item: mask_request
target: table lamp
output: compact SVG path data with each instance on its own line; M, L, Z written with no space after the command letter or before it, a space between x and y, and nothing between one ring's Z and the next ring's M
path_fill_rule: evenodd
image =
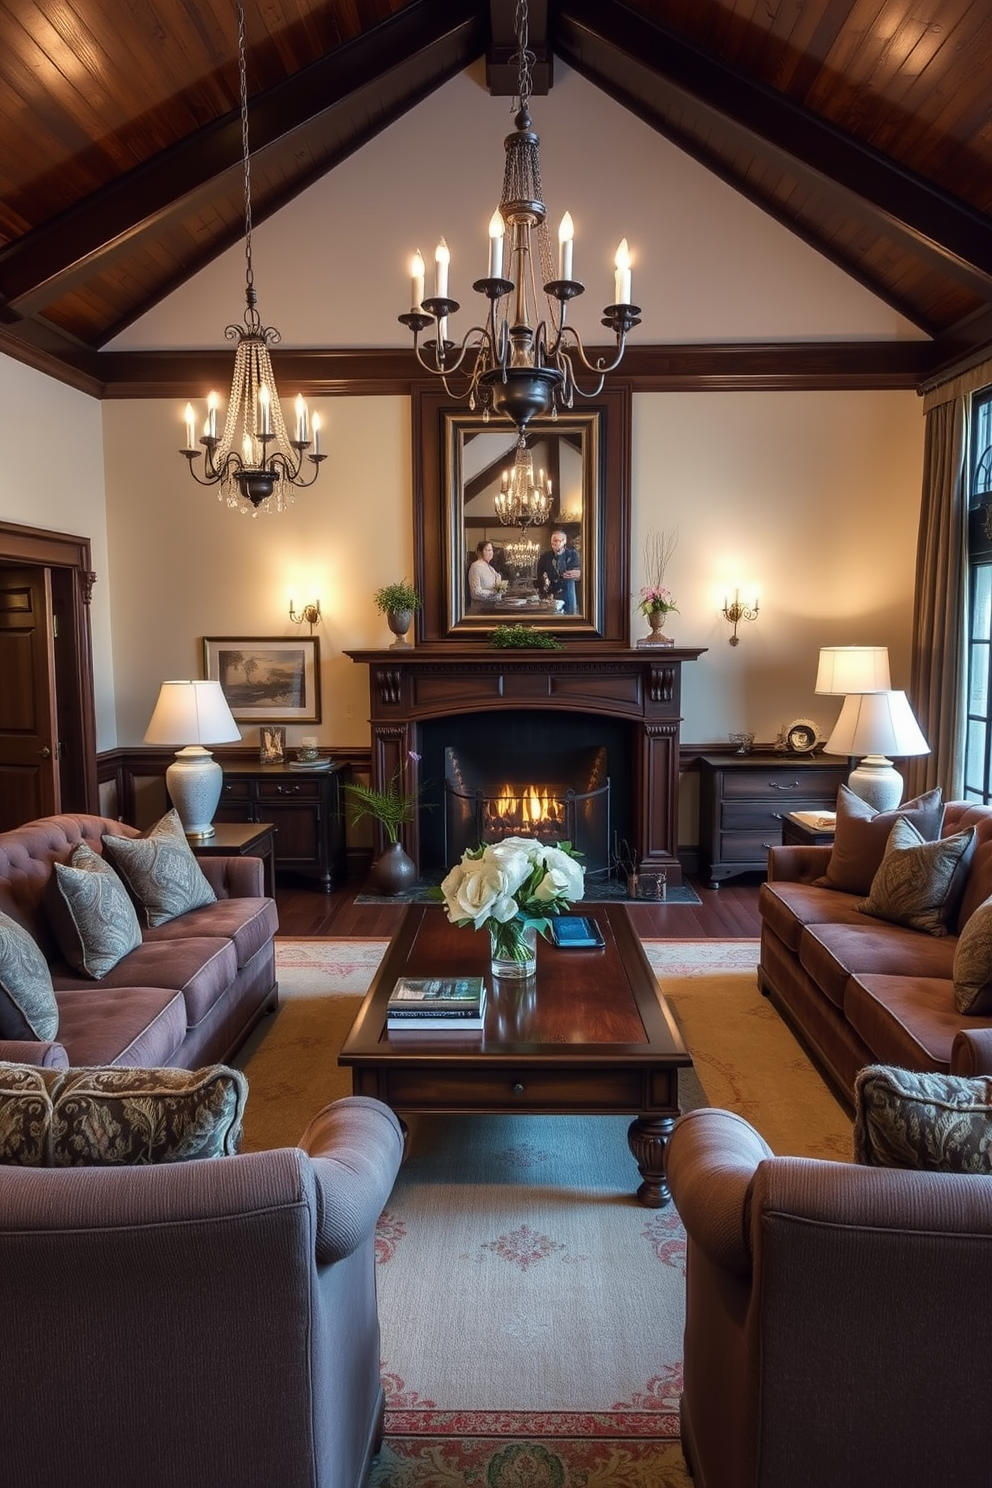
M182 745L166 772L167 789L188 838L202 839L215 834L212 819L219 800L223 781L222 768L203 745L240 741L241 736L218 681L171 680L162 682L158 699L144 738L146 745Z
M862 757L847 782L850 789L879 812L894 810L901 801L904 785L903 779L888 756L904 757L928 754L930 750L903 691L891 690L848 695L845 700L836 724L824 747L826 753Z

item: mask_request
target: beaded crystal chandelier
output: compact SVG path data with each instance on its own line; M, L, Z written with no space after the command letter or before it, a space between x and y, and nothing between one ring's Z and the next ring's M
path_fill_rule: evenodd
M200 445L206 450L202 478L194 462L199 459L193 406L188 402L185 409L186 443L181 452L188 461L191 475L201 485L219 485L218 498L242 513L281 512L294 501L294 488L313 485L325 456L320 450L319 416L311 418L302 396L296 398L295 438L288 438L268 346L279 343L280 333L273 327L264 327L258 314L252 262L252 228L244 12L238 5L238 48L245 204L246 309L242 325L227 325L224 337L237 342L234 370L223 433L217 433L218 395L210 393ZM308 480L302 476L304 454L313 468Z

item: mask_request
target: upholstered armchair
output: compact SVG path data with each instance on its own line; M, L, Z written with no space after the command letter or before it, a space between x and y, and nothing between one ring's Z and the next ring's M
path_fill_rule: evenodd
M365 1480L381 1435L383 1402L374 1270L374 1225L389 1196L402 1154L402 1128L388 1108L373 1099L349 1098L326 1107L311 1123L297 1148L152 1166L45 1168L0 1165L0 1480L24 1488L355 1488Z
M680 1119L667 1153L669 1183L687 1234L687 1300L682 1407L683 1448L698 1488L829 1488L910 1484L926 1488L985 1488L992 1476L992 1429L982 1359L992 1325L992 1177L892 1169L776 1156L744 1119L724 1111L700 1109Z

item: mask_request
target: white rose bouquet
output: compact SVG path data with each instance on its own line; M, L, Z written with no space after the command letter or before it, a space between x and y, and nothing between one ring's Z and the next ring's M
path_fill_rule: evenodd
M460 925L490 929L494 957L509 961L526 961L529 956L523 933L528 927L546 937L552 917L568 909L584 893L584 872L570 843L548 845L531 838L509 837L501 841L467 850L441 883L440 890L450 922Z

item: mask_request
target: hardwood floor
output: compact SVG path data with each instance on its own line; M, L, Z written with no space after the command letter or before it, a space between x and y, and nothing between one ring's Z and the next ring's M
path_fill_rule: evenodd
M641 937L678 939L758 937L760 929L757 906L760 876L743 874L714 891L692 881L701 901L699 905L639 903L628 905L635 928ZM362 874L330 894L305 884L303 880L288 878L277 885L276 896L280 922L279 935L286 937L319 937L390 938L397 927L403 906L390 904L356 905L355 898L365 886Z

